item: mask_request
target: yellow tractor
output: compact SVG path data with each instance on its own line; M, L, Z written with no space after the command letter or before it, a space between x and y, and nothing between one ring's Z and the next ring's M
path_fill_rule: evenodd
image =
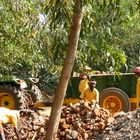
M43 100L43 96L40 90L36 85L36 84L38 81L38 79L34 78L27 78L26 80L16 79L9 80L4 81L0 81L0 107L5 107L11 109L15 109L28 108L30 104L33 104L35 102L41 101Z

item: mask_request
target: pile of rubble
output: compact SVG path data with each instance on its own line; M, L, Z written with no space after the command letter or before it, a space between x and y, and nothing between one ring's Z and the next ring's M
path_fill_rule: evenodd
M114 121L113 125L111 125L106 128L105 129L103 133L100 138L102 140L139 140L140 138L140 109L137 109L131 112L126 113L122 112L115 114L114 117L115 121Z
M30 110L21 110L20 113L20 118L18 122L18 134L21 140L44 140L46 132L47 123L48 123L49 118L46 114L45 116L43 115L38 114L36 111ZM14 128L12 125L13 124L5 124L4 127L4 131L6 139L7 140L17 140L18 138L18 137Z
M134 110L136 111L126 113L122 112L118 113L113 116L111 115L109 111L100 107L94 102L91 103L82 101L80 103L72 104L63 107L58 132L56 136L56 140L119 140L123 139L128 140L135 140L140 139L140 110ZM48 124L49 116L44 113L37 112L32 110L21 110L20 119L18 123L18 132L21 139L22 140L41 140L45 139L47 124ZM7 140L17 140L17 136L13 126L10 124L6 124L2 127L4 127L4 132Z
M94 102L91 103L82 101L79 103L77 103L73 105L71 104L68 106L64 106L62 111L60 125L59 124L59 129L57 134L57 138L61 140L64 140L69 139L67 140L73 139L80 140L85 139L85 140L89 139L93 139L91 140L98 138L98 136L102 133L106 126L110 125L114 122L114 118L113 118L108 110L101 108Z
M113 123L114 119L111 115L108 110L101 108L94 102L90 103L82 101L81 102L73 105L72 104L65 106L63 106L58 132L56 138L56 140L77 139L81 140L82 139L91 139L95 138L100 134L102 133L106 126ZM39 113L32 110L21 110L20 119L18 123L18 132L21 139L22 140L42 140L45 139L47 123L48 125L49 116L44 114L45 115ZM17 136L15 131L12 125L11 124L7 124L5 125L4 126L4 132L7 140L17 140Z

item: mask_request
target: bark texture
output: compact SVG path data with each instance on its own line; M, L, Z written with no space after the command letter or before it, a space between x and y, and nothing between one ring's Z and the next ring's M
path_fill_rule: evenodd
M73 18L71 28L69 40L69 45L66 59L65 60L65 61L62 72L56 92L53 102L53 105L50 118L49 121L48 127L47 129L46 140L54 140L56 135L60 119L62 107L66 91L69 79L70 79L71 74L74 63L76 53L77 49L78 43L81 27L82 19L83 19L83 15L81 3L81 0L77 0L75 8L75 12Z

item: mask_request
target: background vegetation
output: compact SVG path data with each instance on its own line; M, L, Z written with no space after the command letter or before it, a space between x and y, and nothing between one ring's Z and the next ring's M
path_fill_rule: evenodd
M17 1L11 0L0 0L0 53L1 51L0 60L0 78L3 79L16 78L39 77L40 79L42 88L54 89L61 71L66 54L68 44L69 28L71 23L74 5L75 5L74 0L39 0L33 1L21 0ZM129 1L119 0L86 0L84 6L85 11L83 20L78 49L75 62L74 71L79 72L83 71L84 66L90 66L94 70L98 70L108 72L131 72L135 66L140 64L140 14L140 1L138 0Z

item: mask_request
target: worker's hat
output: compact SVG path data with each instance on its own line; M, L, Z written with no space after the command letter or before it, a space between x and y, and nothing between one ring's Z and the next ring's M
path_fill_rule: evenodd
M134 68L133 72L139 74L140 74L140 66L135 68Z
M89 85L94 85L95 87L97 83L96 82L96 81L92 80L93 81L89 81Z
M82 72L79 76L80 79L86 79L87 77L87 75L83 73Z

